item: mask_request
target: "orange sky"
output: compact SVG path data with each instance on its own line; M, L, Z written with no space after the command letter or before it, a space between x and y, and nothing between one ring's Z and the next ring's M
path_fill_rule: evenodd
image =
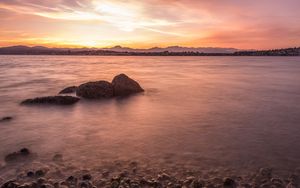
M19 45L39 45L60 47L67 46L107 47L118 45L139 48L146 48L156 46L164 47L174 45L197 47L233 47L243 49L264 49L300 46L300 0L294 0L0 0L0 46Z

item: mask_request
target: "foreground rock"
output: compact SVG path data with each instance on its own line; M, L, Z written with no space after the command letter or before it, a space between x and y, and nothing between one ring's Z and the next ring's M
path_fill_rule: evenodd
M76 91L76 95L82 97L82 98L93 99L112 98L114 93L112 84L106 81L97 81L95 82L91 82L85 83L79 86Z
M1 117L0 122L4 122L12 120L13 118L9 116L7 116L2 118Z
M72 86L68 87L60 91L59 94L66 94L75 93L77 89L77 86Z
M112 79L112 83L114 91L114 96L125 96L136 93L142 92L144 91L140 85L139 84L139 83L132 79L127 76L128 75L122 74L118 74L120 75L115 76L113 80Z
M41 97L30 99L24 100L21 104L27 105L40 104L45 104L62 105L71 105L79 101L80 99L76 97L68 96L49 96L45 97Z
M24 148L20 150L21 151L11 153L7 155L6 154L5 161L8 162L15 162L23 160L28 158L31 154L32 153L28 150L30 149Z

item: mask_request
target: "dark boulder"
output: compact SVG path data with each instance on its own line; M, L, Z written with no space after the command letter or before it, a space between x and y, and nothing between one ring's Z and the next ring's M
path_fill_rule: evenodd
M77 86L72 86L68 87L60 91L59 94L64 94L75 93L77 89Z
M21 104L27 105L38 104L46 104L63 105L70 105L75 103L79 101L80 99L76 97L70 96L48 96L46 97L41 97L30 99L24 100Z
M106 81L97 81L95 82L91 82L85 83L79 86L76 91L76 95L81 97L83 98L92 99L96 99L109 98L113 97L113 88L112 84Z
M114 90L114 95L117 96L125 96L136 93L142 92L144 91L140 85L139 84L139 83L132 79L127 76L128 75L123 74L119 74L113 78L112 83Z
M27 159L31 154L31 152L26 148L21 149L20 151L11 153L7 155L6 154L5 161L8 162L15 162L21 160Z

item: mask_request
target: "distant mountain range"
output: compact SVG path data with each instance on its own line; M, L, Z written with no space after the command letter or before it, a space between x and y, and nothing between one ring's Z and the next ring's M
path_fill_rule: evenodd
M233 53L240 50L233 48L223 48L205 47L199 47L195 48L191 47L171 46L164 48L155 47L147 49L137 49L119 46L114 46L116 47L108 48L102 48L102 50L106 50L120 52L132 52L151 53L156 53L169 51L167 52L189 52L208 53Z
M172 52L189 52L208 53L232 53L238 51L238 49L230 48L220 48L202 47L196 48L188 47L172 46L164 48L155 47L147 49L137 49L119 46L117 46L109 48L49 48L42 46L36 46L32 47L24 46L11 46L9 47L4 47L0 48L0 53L14 53L31 52L35 51L36 52L58 51L64 51L68 50L76 52L81 51L95 51L99 50L104 51L125 52L147 53L152 53L167 52L165 51Z
M188 47L172 46L164 48L157 47L146 49L137 49L125 47L117 46L110 48L50 48L42 46L36 46L32 47L24 46L12 46L8 47L4 47L0 48L0 55L115 55L150 56L300 56L300 48L288 48L284 49L264 50L260 51L252 50L244 51L233 48L223 48L201 47L198 48Z

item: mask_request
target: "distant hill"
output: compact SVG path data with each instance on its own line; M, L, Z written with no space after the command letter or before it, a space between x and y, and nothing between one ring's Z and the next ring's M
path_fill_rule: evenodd
M42 46L36 46L32 47L24 46L12 46L8 47L4 47L0 48L0 55L103 55L144 56L300 56L300 48L292 48L280 49L257 51L253 50L249 51L242 51L237 49L231 48L217 48L201 47L197 48L187 47L173 46L162 48L157 47L146 49L137 49L117 46L110 48L49 48Z
M31 53L37 53L42 52L40 53L49 52L53 52L70 51L74 52L83 51L105 51L124 52L145 53L150 53L167 52L165 51L172 52L182 52L213 53L231 53L239 51L237 50L239 49L229 48L192 48L176 46L172 46L164 48L154 47L155 48L143 49L137 49L125 47L117 46L110 48L49 48L41 46L27 47L29 46L11 46L9 47L4 47L0 48L0 54L8 54L13 53L11 54L18 53L22 54Z
M230 48L222 48L204 47L200 47L196 48L190 47L172 46L171 46L164 48L155 47L147 49L137 49L124 47L118 46L114 46L116 47L108 48L102 48L102 50L106 50L120 52L141 52L145 53L150 52L148 53L161 52L167 52L165 51L172 52L189 52L208 53L233 53L239 51L238 49Z

